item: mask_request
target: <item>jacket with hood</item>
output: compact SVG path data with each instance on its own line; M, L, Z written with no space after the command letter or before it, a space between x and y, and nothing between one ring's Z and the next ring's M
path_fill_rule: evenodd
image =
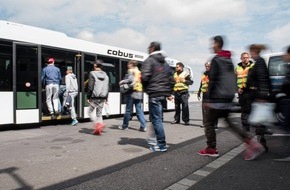
M78 85L77 80L75 74L71 73L70 73L65 76L66 91L67 93L74 92L78 92Z
M141 79L142 79L143 90L151 97L165 96L168 97L171 95L172 90L175 83L173 78L173 74L171 69L167 62L166 63L165 58L162 54L161 51L156 51L151 53L147 59L143 62L142 67Z
M236 75L234 71L234 66L231 59L231 55L230 51L222 50L212 59L211 63L211 67L209 71L209 75L208 96L206 101L205 99L205 101L213 103L231 103L234 97L234 95L236 91Z
M91 71L89 75L88 89L87 98L88 99L107 99L109 90L109 79L107 75L104 71Z

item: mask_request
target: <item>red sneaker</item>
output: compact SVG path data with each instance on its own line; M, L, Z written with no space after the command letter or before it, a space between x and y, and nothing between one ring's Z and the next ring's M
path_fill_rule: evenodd
M198 154L202 156L219 157L219 154L217 149L215 148L210 148L208 147L204 149L199 151Z
M102 132L104 127L105 127L105 124L101 123L97 123L96 122L95 127L93 134L96 135L101 135Z
M95 126L95 128L93 132L94 135L101 135L101 131L99 125L99 123L96 123Z

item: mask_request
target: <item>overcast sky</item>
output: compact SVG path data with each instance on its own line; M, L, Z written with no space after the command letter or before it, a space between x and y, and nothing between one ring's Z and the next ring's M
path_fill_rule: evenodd
M240 62L239 57L242 52L247 50L248 45L254 43L262 43L267 44L269 48L268 52L284 51L284 49L290 42L290 0L83 0L79 1L73 0L0 0L0 19L44 28L64 32L69 36L82 39L139 51L146 52L148 45L151 41L161 41L163 49L169 57L175 58L188 65L193 69L194 75L194 85L190 88L195 90L199 87L200 77L204 69L204 63L212 57L210 46L210 38L215 35L225 35L227 42L224 48L232 51L234 63Z

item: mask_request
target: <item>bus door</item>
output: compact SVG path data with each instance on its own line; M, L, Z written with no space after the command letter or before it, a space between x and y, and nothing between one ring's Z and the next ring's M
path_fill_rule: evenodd
M41 113L39 107L40 102L40 98L39 94L41 89L40 80L40 64L38 64L40 61L39 51L40 47L38 45L23 43L13 42L13 77L14 111L14 124L40 123L40 115Z

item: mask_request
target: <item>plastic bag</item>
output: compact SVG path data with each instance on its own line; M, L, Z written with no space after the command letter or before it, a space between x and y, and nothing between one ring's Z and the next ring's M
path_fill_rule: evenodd
M110 114L110 111L109 104L107 103L104 104L104 109L106 117L108 118Z
M273 103L269 103L256 102L252 103L252 105L251 112L248 119L248 120L250 124L256 125L260 124L267 125L277 122L277 118L274 111L275 109L275 104Z

